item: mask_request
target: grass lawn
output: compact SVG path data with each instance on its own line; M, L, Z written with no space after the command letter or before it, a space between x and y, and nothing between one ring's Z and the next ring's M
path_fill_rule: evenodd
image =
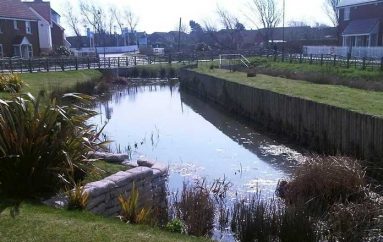
M256 77L248 78L245 73L239 72L230 72L226 70L216 69L211 70L206 67L202 67L194 70L198 72L210 75L231 81L258 88L268 90L282 94L298 97L335 106L362 113L383 117L383 92L369 91L337 85L316 84L311 82L295 80L277 77L273 77L259 74Z
M78 84L87 82L91 80L99 79L102 77L102 73L96 70L81 70L77 71L55 72L50 72L30 73L20 74L21 78L25 81L27 85L23 87L20 93L27 93L29 92L36 97L41 90L45 90L49 94L55 91L62 90L66 90L74 87ZM5 98L9 97L9 93L0 93L0 98Z
M155 228L144 226L124 224L117 219L105 218L85 212L74 212L50 208L49 207L27 204L23 204L19 215L13 220L7 211L0 215L0 241L75 241L79 242L84 241L167 241L209 241L205 239L190 237L178 234L174 234Z

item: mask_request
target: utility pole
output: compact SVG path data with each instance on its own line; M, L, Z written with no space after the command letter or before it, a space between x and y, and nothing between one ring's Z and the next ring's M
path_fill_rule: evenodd
M285 44L285 0L283 0L283 26L282 33L283 31L282 36L283 34L282 41L282 60L284 61Z
M179 25L179 29L178 44L178 52L180 52L180 48L181 36L181 32L182 18L180 18Z

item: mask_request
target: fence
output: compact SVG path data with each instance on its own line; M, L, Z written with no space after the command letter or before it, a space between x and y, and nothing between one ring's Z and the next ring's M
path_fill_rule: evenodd
M367 58L376 59L378 60L382 58L383 58L383 47L354 47L350 48L350 47L328 46L304 46L303 49L303 54L308 55L312 54L317 55L323 54L328 55L334 55L346 57L349 55L354 58L360 58L358 59Z
M309 64L324 65L332 66L334 67L353 68L365 70L379 70L383 71L383 57L379 60L364 57L362 59L354 57L349 57L351 56L345 57L336 55L324 54L312 54L308 55L300 54L277 54L271 55L267 54L265 57L274 61L277 61L302 64L303 63Z
M142 56L129 56L125 57L109 57L105 58L91 57L82 57L60 58L50 58L28 59L16 59L10 58L4 59L0 59L0 73L25 73L59 71L81 70L88 69L107 69L149 64L153 63L154 59Z

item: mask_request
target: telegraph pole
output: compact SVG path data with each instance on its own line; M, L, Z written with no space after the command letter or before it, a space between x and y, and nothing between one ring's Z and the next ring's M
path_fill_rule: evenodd
M179 29L178 44L178 52L180 52L180 46L181 36L181 32L182 18L180 18L179 25Z

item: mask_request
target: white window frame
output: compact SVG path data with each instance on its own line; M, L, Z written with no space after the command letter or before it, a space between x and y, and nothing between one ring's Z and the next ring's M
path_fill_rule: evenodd
M3 46L4 45L0 44L0 58L3 58L4 57L3 50Z
M344 10L344 21L349 21L350 19L351 12L351 8L349 7L345 7Z
M18 30L19 29L18 26L18 21L16 20L13 21L14 30Z
M26 33L28 34L32 34L31 22L29 21L25 21L25 25Z

